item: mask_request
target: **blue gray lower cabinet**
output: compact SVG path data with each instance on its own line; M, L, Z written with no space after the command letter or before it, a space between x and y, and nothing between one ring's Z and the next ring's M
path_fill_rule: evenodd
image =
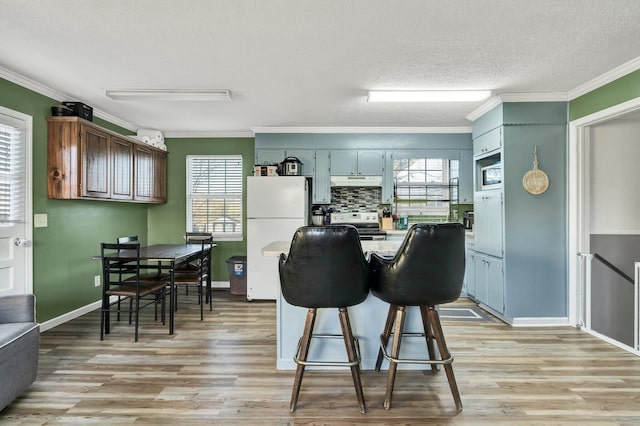
M383 330L388 311L389 305L370 294L366 300L358 305L347 308L354 336L358 337L361 354L361 369L366 370L374 370L380 342L379 337ZM294 370L297 366L293 360L299 339L302 335L306 317L307 309L290 305L285 301L280 293L277 302L277 370ZM343 339L313 339L309 354L309 360L320 361L347 361ZM321 334L341 334L341 329L338 317L338 309L327 308L318 310L314 333ZM418 337L407 337L402 339L401 354L407 358L427 358L425 339ZM411 332L423 332L422 324L418 307L408 307L405 330ZM411 369L424 369L429 367L424 365L414 364L401 364L398 368ZM385 360L381 369L388 369L388 364ZM327 369L340 367L324 367L308 367Z
M354 335L358 338L361 355L361 368L365 370L374 370L381 335L386 321L389 305L370 294L365 301L347 309ZM276 304L277 310L277 370L289 370L297 368L293 358L305 324L307 309L290 305L284 299L279 290ZM308 360L321 361L346 361L346 356L343 339L313 339ZM341 334L337 308L318 309L314 333L325 334ZM408 337L402 341L402 356L409 358L426 358L427 354L424 337ZM402 241L362 241L364 252L376 251L382 254L395 253ZM423 328L418 307L407 307L405 332L422 332ZM278 257L281 252L287 252L290 243L282 241L273 243L262 249L263 256L272 256L273 262L278 262ZM405 364L398 367L409 369L424 369L425 365ZM389 364L385 361L381 367L386 370ZM308 368L341 368L324 366Z

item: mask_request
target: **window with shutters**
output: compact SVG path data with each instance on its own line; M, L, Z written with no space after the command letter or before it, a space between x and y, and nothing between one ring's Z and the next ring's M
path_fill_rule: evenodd
M242 157L238 155L215 155L211 156L187 156L187 232L211 232L216 240L242 240L243 236L242 221L242 196L243 192Z
M24 178L25 168L25 154L24 150L25 144L26 125L24 121L9 116L4 114L0 114L0 223L15 222L25 222L26 191Z

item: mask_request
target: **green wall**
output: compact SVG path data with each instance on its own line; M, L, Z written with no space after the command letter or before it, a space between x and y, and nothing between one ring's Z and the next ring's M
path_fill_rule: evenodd
M629 74L575 99L570 102L570 120L575 120L596 112L630 100L635 98L640 97L640 70Z
M37 321L43 322L100 300L100 288L94 287L94 275L100 275L100 263L91 259L92 255L99 253L99 242L112 241L119 235L139 235L143 243L147 238L147 205L101 201L51 200L47 198L47 125L45 117L50 114L50 107L59 103L52 99L0 78L0 105L33 117L33 192L32 197L33 213L43 213L48 215L48 228L33 228L33 286L37 301ZM97 123L118 132L133 133L96 118Z
M149 206L149 244L165 242L172 243L184 242L184 234L186 230L186 155L243 155L243 175L247 176L253 174L254 156L254 138L217 138L179 139L165 139L169 154L167 169L168 177L167 182L168 200L166 204ZM217 247L213 254L213 281L228 281L229 277L226 268L226 258L237 255L246 255L246 234L245 239L241 241L217 241ZM246 206L246 187L242 204ZM243 220L243 228L246 232L246 216Z
M48 228L33 228L33 280L34 292L37 298L37 321L44 322L100 300L100 288L94 287L94 276L101 274L99 262L91 259L92 255L99 254L99 242L114 241L118 236L138 235L142 243L182 242L186 224L186 154L242 154L244 161L245 176L252 173L254 158L254 138L232 139L170 139L166 141L169 150L168 163L168 203L161 205L85 200L51 200L47 198L47 125L45 117L50 115L50 106L57 105L57 101L0 78L0 105L33 117L33 214L48 214ZM215 253L213 280L228 281L225 259L233 255L246 255L246 241L220 242ZM123 134L135 133L95 117L97 124Z

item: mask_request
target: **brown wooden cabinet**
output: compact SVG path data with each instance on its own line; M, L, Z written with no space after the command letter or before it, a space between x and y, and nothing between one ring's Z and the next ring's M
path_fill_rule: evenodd
M166 152L155 150L143 145L138 145L135 149L135 198L138 200L157 203L162 203L166 202L166 165L167 157Z
M163 151L153 151L153 189L152 202L157 203L166 203L167 199L167 153Z
M58 199L103 199L121 201L160 203L166 203L166 152L110 131L78 117L47 117L48 125L48 197Z
M110 171L111 175L111 198L121 200L134 200L134 195L133 189L134 185L134 171L133 167L134 161L134 144L128 140L113 136L111 140L110 148L111 152L111 167Z

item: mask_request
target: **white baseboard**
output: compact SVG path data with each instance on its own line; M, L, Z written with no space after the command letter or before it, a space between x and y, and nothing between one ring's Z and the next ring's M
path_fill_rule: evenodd
M101 301L97 301L92 303L71 311L40 324L40 328L42 332L48 330L71 320L79 317L100 308L101 305ZM230 289L230 281L212 281L212 289Z
M509 318L497 312L493 309L482 303L478 303L480 307L506 323L514 327L544 327L567 326L571 326L568 317L519 317Z
M101 304L101 301L97 301L75 310L74 310L52 319L40 324L41 331L45 331L55 327L76 318L100 308Z
M640 356L640 350L637 350L623 343L590 329L582 328L581 330L589 334L606 342L615 346L631 353L637 356Z
M230 282L228 281L212 281L212 289L229 289L230 287Z
M511 325L514 327L548 327L567 326L571 326L568 317L516 317L511 320Z

